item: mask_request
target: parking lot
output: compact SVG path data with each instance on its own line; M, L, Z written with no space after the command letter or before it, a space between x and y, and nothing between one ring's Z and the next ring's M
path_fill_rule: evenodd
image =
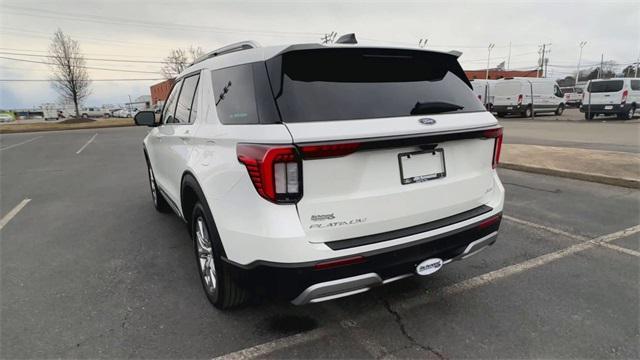
M415 277L345 299L299 307L266 300L225 313L215 310L203 295L186 226L176 216L156 213L151 203L141 141L148 129L131 127L58 132L0 135L0 193L1 354L1 358L213 358L225 355L231 358L564 358L640 358L640 217L640 190L507 170L499 171L507 192L499 242L479 255L447 266L430 277ZM614 134L594 145L588 137L569 142L611 149L617 146ZM633 142L619 145L631 152L638 152ZM518 127L505 121L505 128ZM521 133L522 141L532 138Z

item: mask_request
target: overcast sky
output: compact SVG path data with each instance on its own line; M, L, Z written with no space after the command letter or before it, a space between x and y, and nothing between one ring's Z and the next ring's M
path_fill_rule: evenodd
M415 46L421 38L428 38L427 48L442 50L456 49L463 52L460 61L465 69L486 68L488 43L496 43L491 55L492 67L507 59L511 42L511 69L527 69L535 67L538 57L538 44L551 43L549 76L563 77L575 70L579 50L578 43L583 40L588 42L584 48L582 63L586 66L599 63L601 55L622 65L637 61L640 54L640 7L637 1L468 1L288 1L214 1L58 0L52 1L0 0L0 56L35 61L48 61L43 57L23 55L46 55L52 33L59 27L79 42L87 58L153 61L161 61L173 47L201 46L205 51L241 40L252 39L264 45L317 42L322 34L334 31L340 33L355 32L362 43L389 43L399 45ZM32 107L47 102L55 102L59 99L47 82L0 82L0 108ZM132 98L149 93L149 86L157 81L95 81L92 85L92 94L87 103L91 105L126 102L130 94ZM89 60L88 66L141 72L90 70L92 79L158 79L160 64L112 62ZM48 79L48 65L0 59L0 79Z

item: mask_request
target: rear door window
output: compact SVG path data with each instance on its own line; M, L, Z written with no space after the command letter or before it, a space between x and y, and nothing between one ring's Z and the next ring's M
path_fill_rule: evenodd
M640 90L640 80L631 80L630 83L631 89L634 90Z
M623 80L607 80L605 81L600 81L590 82L589 86L588 91L595 93L613 92L617 92L623 89Z
M183 81L183 85L178 99L176 108L175 113L175 123L184 124L190 123L190 117L194 96L196 92L199 79L199 74L187 77Z
M455 57L448 54L409 50L368 48L348 49L333 49L298 50L288 52L267 61L270 79L283 122L307 122L408 116L413 115L485 111L484 107L473 93L470 84Z

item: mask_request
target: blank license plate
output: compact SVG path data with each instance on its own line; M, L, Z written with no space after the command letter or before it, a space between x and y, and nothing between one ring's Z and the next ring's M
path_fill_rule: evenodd
M607 110L612 110L613 108L613 106L611 105L607 105L609 106L605 106L604 109Z
M446 176L444 153L443 149L433 149L435 150L430 150L398 154L401 182L404 185L418 182L422 182L439 178Z

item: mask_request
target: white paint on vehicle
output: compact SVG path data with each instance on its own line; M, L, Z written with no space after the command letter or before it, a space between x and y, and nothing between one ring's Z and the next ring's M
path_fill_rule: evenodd
M19 143L14 144L10 145L0 148L0 151L6 150L12 148L29 143L36 140L40 138L42 138L42 136L39 136L32 138Z
M0 230L2 230L6 224L18 214L18 213L32 200L27 198L23 200L3 217L0 220Z
M90 143L94 141L94 140L98 134L99 133L95 133L80 149L76 152L76 154L80 154Z

